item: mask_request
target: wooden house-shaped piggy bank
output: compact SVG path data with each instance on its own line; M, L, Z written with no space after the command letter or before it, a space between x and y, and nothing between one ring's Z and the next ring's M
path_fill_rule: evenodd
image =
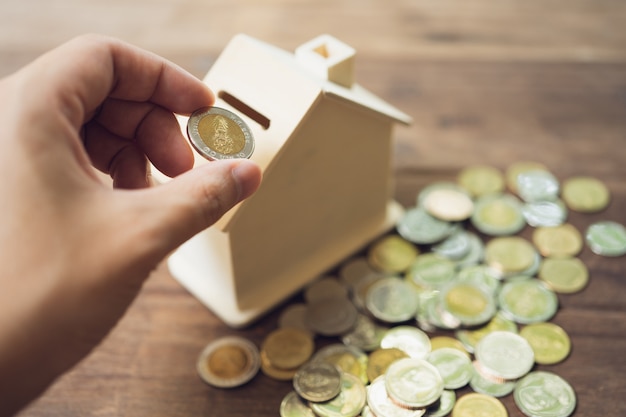
M392 129L396 123L410 124L409 117L355 83L353 79L354 50L331 36L323 35L301 46L291 53L244 35L237 35L227 46L209 71L204 81L217 95L216 105L235 112L250 126L255 140L255 151L251 158L259 164L263 172L263 183L253 196L232 209L215 225L192 238L173 253L167 261L171 274L194 295L231 327L240 327L246 325L393 226L403 210L392 200ZM195 164L210 163L197 155Z

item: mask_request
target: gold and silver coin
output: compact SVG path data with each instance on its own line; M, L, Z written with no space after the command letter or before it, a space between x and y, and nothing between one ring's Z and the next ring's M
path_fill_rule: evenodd
M510 281L503 285L498 296L498 302L500 306L500 310L504 315L518 323L525 324L547 321L553 317L558 308L558 299L555 293L551 290L539 279L532 278L530 279Z
M255 144L252 132L246 123L236 114L228 110L217 107L207 107L196 110L189 118L187 125L187 135L193 147L205 158L211 160L243 158L250 158L254 150Z
M197 363L197 370L201 378L207 383L216 387L225 388L230 388L242 385L251 380L258 373L260 366L260 358L258 349L251 341L237 336L231 336L218 339L208 344L199 356Z

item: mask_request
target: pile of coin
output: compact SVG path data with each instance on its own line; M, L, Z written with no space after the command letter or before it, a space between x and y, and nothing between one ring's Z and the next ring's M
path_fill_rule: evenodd
M271 378L292 381L293 389L280 403L281 417L306 416L446 416L480 415L507 416L507 410L498 399L512 393L516 404L525 415L570 416L576 405L576 395L568 382L552 372L534 370L535 364L550 365L566 360L572 346L565 330L550 321L558 309L558 293L573 293L583 290L590 277L578 255L585 242L595 254L618 257L626 253L626 231L618 222L606 221L592 224L584 236L566 220L568 211L599 212L611 201L607 187L591 177L575 177L561 183L542 165L530 162L514 163L504 174L493 167L474 166L463 169L455 182L438 182L418 191L415 206L407 208L393 232L371 243L364 254L346 260L333 275L322 276L303 290L303 302L287 306L280 315L278 329L266 336L260 350L260 369ZM517 234L528 225L534 228L531 241ZM315 352L316 336L329 344ZM468 386L475 392L457 397L457 391ZM433 332L449 334L429 337Z

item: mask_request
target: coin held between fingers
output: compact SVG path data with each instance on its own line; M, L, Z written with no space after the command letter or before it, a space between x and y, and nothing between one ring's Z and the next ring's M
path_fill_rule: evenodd
M254 150L255 145L252 133L247 124L236 114L228 110L217 107L206 107L197 110L190 116L187 125L187 134L190 141L195 150L208 160L214 160L244 158L250 158Z

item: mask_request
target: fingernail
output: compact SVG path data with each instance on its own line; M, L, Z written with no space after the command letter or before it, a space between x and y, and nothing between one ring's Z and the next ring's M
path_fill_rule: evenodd
M238 202L252 195L257 189L260 183L262 175L259 166L250 160L243 159L237 163L231 172L236 184L238 192Z

